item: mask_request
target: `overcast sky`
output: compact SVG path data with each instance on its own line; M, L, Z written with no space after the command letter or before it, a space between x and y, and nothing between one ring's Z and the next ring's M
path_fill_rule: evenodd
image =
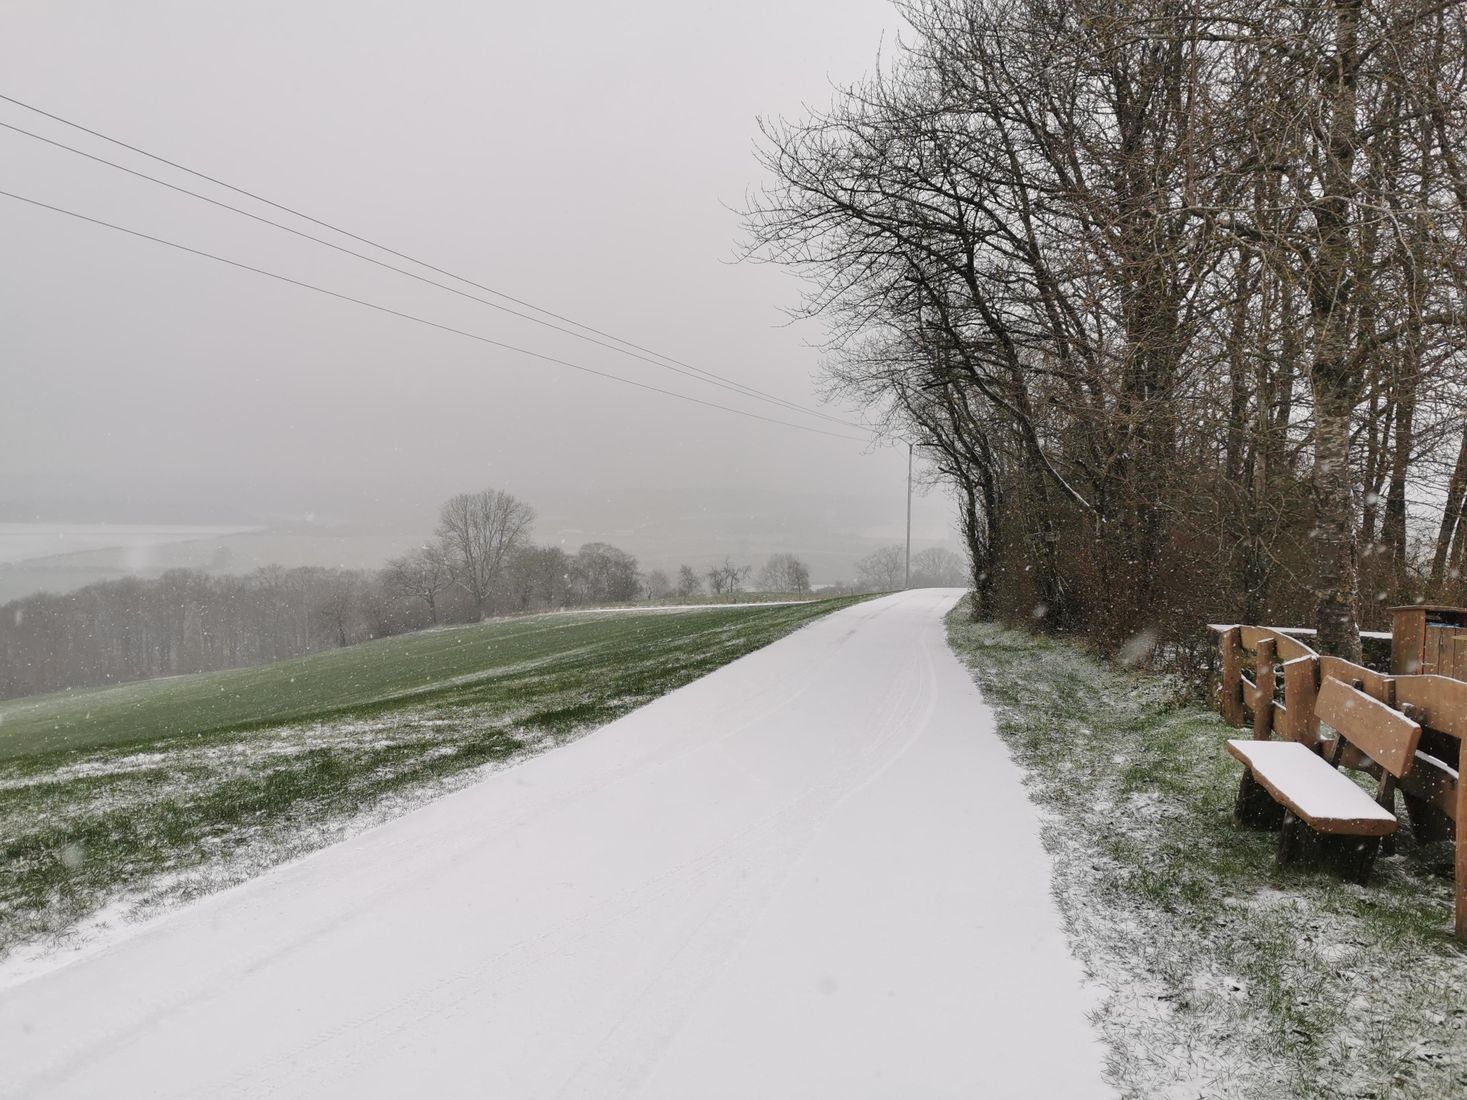
M755 0L715 7L682 2L506 4L476 0L213 2L9 0L0 35L0 91L545 307L804 405L817 406L818 327L783 324L799 286L785 270L731 262L740 230L733 207L761 180L752 152L756 115L794 113L870 69L899 24L884 0ZM423 522L444 495L479 486L505 487L552 513L641 491L664 492L673 525L688 491L751 502L844 497L872 538L900 532L905 455L712 411L571 371L0 198L4 399L0 401L0 519L260 523L314 513L382 527ZM0 129L0 187L467 330L717 402L821 426L523 322ZM233 202L242 200L3 102L0 119ZM951 508L936 494L917 504L918 541L950 540Z

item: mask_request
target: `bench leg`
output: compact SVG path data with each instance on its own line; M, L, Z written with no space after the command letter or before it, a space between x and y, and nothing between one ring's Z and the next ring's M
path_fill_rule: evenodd
M1455 837L1455 828L1452 818L1441 809L1422 799L1403 792L1403 797L1410 822L1413 840L1418 844L1423 844L1451 840Z
M1270 830L1278 827L1284 815L1283 809L1261 785L1256 782L1250 770L1245 767L1241 781L1232 818L1235 827L1262 830Z
M1277 856L1278 867L1296 863L1309 867L1319 866L1325 856L1331 839L1326 837L1288 811L1283 810Z
M1283 811L1276 860L1279 867L1287 866L1296 859L1300 851L1301 832L1306 827L1291 813Z
M1334 855L1335 867L1344 879L1362 885L1367 884L1377 855L1382 846L1380 837L1340 837Z

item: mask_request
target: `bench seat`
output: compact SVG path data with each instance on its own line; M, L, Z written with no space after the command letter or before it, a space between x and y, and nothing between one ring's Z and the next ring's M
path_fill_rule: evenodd
M1302 743L1288 741L1228 740L1227 750L1248 768L1254 778L1279 803L1299 819L1320 833L1372 837L1390 836L1397 829L1397 819L1357 784Z

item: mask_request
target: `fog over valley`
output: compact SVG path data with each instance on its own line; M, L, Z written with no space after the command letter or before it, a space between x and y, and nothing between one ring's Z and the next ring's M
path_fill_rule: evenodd
M783 6L769 1L715 27L671 3L519 9L467 3L436 4L434 19L389 4L258 4L244 20L200 5L11 4L1 54L10 95L58 116L510 296L494 295L3 100L5 191L407 315L409 319L10 199L0 200L5 396L0 403L0 522L42 526L0 533L0 597L173 564L240 570L276 553L284 564L369 566L431 534L440 501L457 492L504 488L537 509L537 542L609 541L659 568L789 552L807 555L819 581L848 579L859 556L904 536L906 447L872 443L853 407L821 403L819 325L786 322L801 287L787 271L737 260L744 195L764 182L749 152L759 115L789 112L870 68L896 14L878 2ZM35 549L49 527L91 523L251 529L252 533L141 548L137 537ZM459 291L452 293L87 158L99 158L303 231ZM939 491L915 500L913 546L957 546L951 502ZM578 367L684 395L692 402L581 371ZM781 36L759 30L777 11Z

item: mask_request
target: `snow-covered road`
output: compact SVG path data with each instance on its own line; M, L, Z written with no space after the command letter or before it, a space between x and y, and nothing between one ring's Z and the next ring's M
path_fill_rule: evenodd
M388 824L163 919L103 952L0 993L0 1097L252 1097L735 1098L739 1100L969 1097L990 1100L1110 1096L1100 1077L1102 1052L1083 1015L1090 1004L1058 927L1034 811L968 675L946 648L941 617L959 593L927 590L878 599L831 615L586 737Z

